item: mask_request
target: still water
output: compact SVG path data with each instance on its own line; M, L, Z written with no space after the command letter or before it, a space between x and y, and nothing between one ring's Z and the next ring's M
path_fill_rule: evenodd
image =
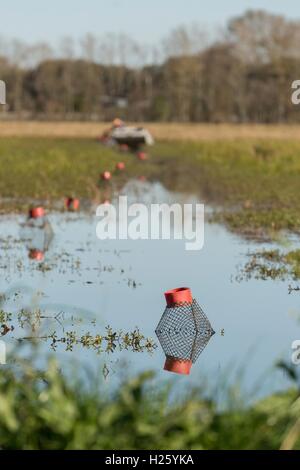
M274 370L274 364L279 358L290 362L292 341L300 338L299 317L299 298L297 293L289 295L286 282L252 280L239 283L234 279L239 265L244 264L248 252L257 249L257 244L233 235L220 225L206 223L204 248L199 251L185 251L185 240L99 240L96 236L95 208L91 207L89 211L72 214L50 213L48 217L55 234L42 262L30 259L26 245L20 239L20 228L25 216L1 216L0 221L1 238L0 267L0 291L3 295L1 309L17 314L21 308L41 309L45 317L59 316L55 319L44 319L48 332L58 331L62 336L68 329L79 333L104 334L106 324L117 330L130 331L137 327L143 335L154 339L158 347L151 352L116 351L110 354L100 354L78 345L70 352L60 344L55 353L62 369L67 369L71 360L75 360L79 365L101 370L105 363L108 373L105 383L109 386L118 382L120 369L131 374L146 369L155 369L159 378L170 378L179 384L199 384L207 381L213 384L231 384L241 381L245 395L258 396L287 387L289 382L282 372ZM164 356L154 332L165 307L164 291L180 286L188 286L208 317L216 333L193 366L190 376L180 376L163 371ZM133 201L146 202L192 202L194 197L167 192L160 184L131 182L121 191ZM3 338L7 344L7 368L14 359L15 338L29 334L17 327ZM51 350L49 343L41 342L40 355L42 360Z

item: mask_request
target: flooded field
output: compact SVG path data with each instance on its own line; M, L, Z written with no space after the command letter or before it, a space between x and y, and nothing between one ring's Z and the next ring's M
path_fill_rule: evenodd
M74 214L52 213L48 215L54 235L43 259L35 259L30 253L31 248L19 237L24 216L2 216L0 220L1 233L0 272L2 338L7 346L7 368L14 360L15 346L21 347L22 354L28 355L34 344L37 349L39 362L43 363L52 349L57 357L61 368L67 370L75 360L76 366L102 371L108 385L117 383L122 374L152 369L161 377L170 379L184 385L191 383L199 384L208 382L217 386L241 382L245 398L250 392L252 398L288 387L289 383L283 373L273 369L278 359L290 360L292 342L299 337L299 299L297 293L289 294L287 282L254 280L236 282L238 267L246 262L248 252L257 250L257 244L233 235L220 225L206 223L204 248L199 251L186 251L184 240L99 240L96 236L96 223L95 208L91 207L89 211ZM164 291L182 285L189 286L211 323L216 333L193 366L190 377L179 376L163 371L164 355L155 335L155 329L165 307ZM130 181L121 192L133 200L149 204L153 202L191 202L195 197L168 192L159 184Z

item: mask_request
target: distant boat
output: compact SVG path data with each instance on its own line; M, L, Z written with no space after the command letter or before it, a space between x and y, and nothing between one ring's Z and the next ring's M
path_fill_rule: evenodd
M126 145L132 149L136 149L143 145L153 145L154 141L152 136L149 131L141 127L132 127L123 125L125 126L116 127L111 130L109 137L119 145Z

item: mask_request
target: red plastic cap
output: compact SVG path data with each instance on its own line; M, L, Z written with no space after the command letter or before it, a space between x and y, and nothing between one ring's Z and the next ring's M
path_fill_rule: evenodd
M43 217L45 215L45 211L43 207L33 207L35 208L31 208L29 212L29 217L32 218L36 218Z
M104 171L101 176L103 180L107 180L106 181L111 179L111 173L108 171Z
M80 202L78 198L70 198L70 197L65 199L65 205L67 209L72 210L78 210L79 208Z
M147 158L147 154L144 152L138 152L138 153L137 155L140 160L146 160Z
M176 288L165 292L165 295L164 293L166 300L168 308L169 307L173 306L175 304L189 303L191 304L193 300L191 291L189 288L185 287L179 287L181 288Z
M191 360L183 360L176 358L168 356L167 356L165 361L164 370L171 372L172 372L185 375L189 375L191 370L192 362Z
M35 249L33 249L29 251L29 258L32 259L39 261L42 261L44 258L44 253L42 251Z
M125 164L123 162L119 162L116 164L116 168L119 170L124 170L125 168Z

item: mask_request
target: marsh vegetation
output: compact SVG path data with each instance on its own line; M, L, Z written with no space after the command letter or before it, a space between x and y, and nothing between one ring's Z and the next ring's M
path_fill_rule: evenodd
M112 392L106 395L103 390L105 377L110 376L111 366L106 360L107 353L157 353L147 322L152 314L159 315L159 306L145 306L148 285L154 288L166 274L167 265L158 275L155 259L160 251L147 252L148 276L136 273L130 264L137 264L141 256L130 252L130 262L126 262L126 252L94 246L90 237L92 208L101 200L100 173L105 170L113 171L120 158L126 163L126 173L113 175L112 191L117 192L128 179L137 179L142 173L153 186L159 182L175 194L194 194L210 206L209 221L225 224L234 236L242 236L251 246L243 274L248 279L255 277L258 283L265 279L297 281L299 277L299 252L297 245L299 215L298 186L300 166L300 145L298 141L252 139L191 142L158 142L151 151L151 158L141 164L134 155L102 147L96 140L61 138L6 138L0 141L0 160L3 170L1 182L1 209L5 228L0 241L2 282L8 284L25 280L32 287L36 281L48 283L33 307L31 295L21 308L9 308L9 299L2 297L1 326L1 339L15 339L16 355L13 367L3 369L0 384L0 397L4 411L0 419L0 435L3 448L186 448L299 448L298 426L299 400L297 369L291 373L285 370L285 390L291 384L290 390L271 393L246 403L237 385L222 386L222 402L217 391L194 385L192 394L184 392L181 402L169 402L170 388L160 379L154 380L149 372L133 376L129 372ZM32 201L42 201L49 211L58 239L43 262L35 263L25 258L26 250L18 238L16 222L22 219ZM92 352L97 358L98 382L82 383L82 374L72 379L54 359L42 367L18 354L29 344L41 351L45 359L50 352L59 360L58 352L75 354L78 349ZM118 322L130 323L115 295L107 313L111 317L119 309L117 323L103 321L98 299L109 298L107 286L117 286L123 294L126 288L130 313L140 326L118 327ZM214 287L207 279L223 282L230 293L230 276L234 275L234 263L225 262L224 269L216 266L200 280L214 298ZM82 304L83 300L93 307L93 312L51 304L53 278L70 302ZM81 197L81 211L77 214L59 214L65 211L63 201L66 194ZM193 262L182 257L181 264L190 281L198 276L202 258ZM234 343L237 351L240 346L229 333L226 322L220 325L222 341ZM235 244L228 234L214 240L213 256L222 256L216 249L221 241L231 247ZM294 246L283 244L292 236ZM203 265L208 266L212 258L208 253L206 260ZM22 425L25 419L30 424L25 429ZM86 237L84 241L79 237L83 230ZM257 242L266 244L261 250ZM95 320L101 318L99 328Z

